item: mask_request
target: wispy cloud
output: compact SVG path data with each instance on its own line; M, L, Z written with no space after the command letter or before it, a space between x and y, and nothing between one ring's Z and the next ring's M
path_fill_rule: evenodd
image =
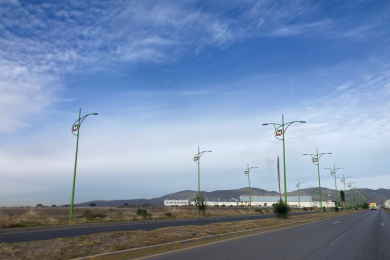
M12 132L28 125L27 119L38 113L58 99L64 75L93 72L103 70L119 71L124 68L141 64L175 63L188 54L200 54L208 47L226 48L235 42L242 41L255 37L266 37L317 36L328 37L333 34L343 38L361 35L377 27L378 23L373 22L365 26L344 28L340 23L341 19L310 16L319 9L320 4L307 0L287 2L266 0L256 1L247 1L217 2L202 6L192 1L181 1L173 3L169 1L62 1L50 3L30 3L14 0L2 0L0 4L0 63L3 69L0 75L0 90L3 102L1 106L0 117L8 122L6 126L0 126L0 132Z

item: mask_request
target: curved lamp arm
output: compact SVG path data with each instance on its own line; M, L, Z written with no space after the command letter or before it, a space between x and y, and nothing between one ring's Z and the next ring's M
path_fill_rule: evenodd
M77 120L75 122L72 126L71 131L73 135L77 136L77 134L73 133L77 131L78 132L80 128L82 123L85 119L87 116L92 115L98 115L98 113L91 113L86 115L85 115L81 117Z
M213 151L205 150L207 151L202 151L196 154L193 159L195 163L199 164L199 162L201 155L205 153L206 152L211 152Z

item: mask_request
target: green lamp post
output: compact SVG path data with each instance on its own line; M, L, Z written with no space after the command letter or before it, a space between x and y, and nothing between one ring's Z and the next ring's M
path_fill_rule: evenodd
M250 178L249 174L252 169L255 168L259 168L257 167L249 167L249 164L247 164L247 169L245 171L245 175L249 176L248 177L248 182L249 192L250 208L250 212L252 211L251 202L251 195L250 182Z
M299 211L301 207L300 206L300 185L304 183L305 182L299 182L299 179L298 182L296 185L296 186L298 189L298 195L299 209Z
M200 159L203 153L204 154L206 152L213 152L208 150L206 151L200 151L199 149L199 145L198 147L198 152L193 158L194 161L197 165L198 163L198 198L200 198ZM200 210L199 211L200 213Z
M354 203L352 193L352 187L353 189L352 184L357 183L355 182L351 182L351 181L347 184L350 189L350 193L351 203L352 209L354 207Z
M319 189L320 201L321 213L323 213L322 200L321 186L320 181L320 174L319 161L321 157L325 154L333 154L331 153L323 153L319 154L318 151L318 149L316 149L316 154L302 154L305 155L310 155L312 158L312 163L315 165L317 165L318 171Z
M69 218L71 222L73 220L73 216L74 198L75 189L76 177L77 162L78 152L79 136L80 132L80 128L82 123L85 119L87 117L90 115L98 115L98 113L92 113L85 115L81 117L81 107L79 110L79 117L77 121L72 125L72 134L75 136L77 136L76 149L75 161L74 172L73 185L72 194L71 207L70 212L70 216Z
M312 207L312 197L310 192L309 191L310 197L310 207ZM308 190L311 191L309 190L315 186L312 186L308 184L309 187Z
M283 141L283 154L284 174L284 189L285 201L285 205L287 205L287 189L286 170L285 150L285 132L290 125L297 122L302 123L306 123L306 121L294 121L286 123L284 123L284 116L282 113L282 124L274 123L266 123L262 124L263 126L268 125L273 125L275 129L275 130L274 134L277 139Z
M331 177L332 175L335 179L335 185L336 197L336 201L337 205L335 206L339 207L338 196L337 186L337 182L336 181L337 177L336 175L338 170L341 169L346 169L342 167L340 168L335 168L335 164L333 168L323 168L325 169L329 169L331 174Z
M355 188L358 188L362 186L358 186L354 185L355 195L354 193L355 197L355 201L357 202L357 206L358 208L360 204L361 206L361 202L360 199L358 195L356 195L356 193L360 194L358 190Z
M346 188L345 186L347 177L348 178L353 178L349 176L345 177L343 173L343 177L341 178L341 182L344 183L345 200L346 205L344 206L346 206L346 210L348 210L347 199Z

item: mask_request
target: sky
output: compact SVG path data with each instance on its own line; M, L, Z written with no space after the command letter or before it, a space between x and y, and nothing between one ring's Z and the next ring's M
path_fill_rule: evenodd
M390 188L388 161L390 138L390 6L389 1L277 1L273 0L215 1L120 1L38 1L0 0L0 206L70 204L77 137L71 134L71 126L78 118L79 108L82 115L97 112L99 116L90 116L83 122L80 133L75 198L75 203L97 200L152 198L179 191L197 189L197 166L192 160L198 149L212 151L201 156L201 190L208 191L243 188L249 185L244 172L247 165L259 167L251 171L251 186L268 190L278 190L276 164L277 156L283 159L283 143L275 138L273 127L262 123L281 123L283 113L285 122L305 120L307 124L293 123L285 133L287 184L288 191L295 190L298 180L306 185L318 186L317 168L304 153L333 153L320 158L321 182L322 187L334 188L334 181L326 167L346 167L337 174L347 176L360 187L373 189Z

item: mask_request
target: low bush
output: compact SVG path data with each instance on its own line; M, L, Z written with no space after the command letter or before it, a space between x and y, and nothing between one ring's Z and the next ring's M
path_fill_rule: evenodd
M148 210L142 209L138 209L136 213L138 215L143 217L144 218L151 217L151 214L146 211Z
M254 211L262 214L263 213L261 209L260 208L256 208Z
M83 212L83 216L88 220L92 220L93 219L93 215L91 211L90 210L86 210Z
M339 212L339 207L336 207L334 208L335 212Z
M108 216L100 212L98 212L92 215L94 216L92 217L97 218L105 218Z
M203 213L201 214L205 215L207 208L207 206L205 202L204 201L203 193L200 193L202 194L196 196L195 200L195 204L199 211L199 213Z
M279 201L281 202L275 204L273 207L273 212L276 216L278 218L283 218L285 219L289 217L289 213L291 210L291 208L282 201Z
M303 211L307 211L309 210L305 207L303 207L302 209Z
M174 216L173 215L171 212L168 212L164 214L165 216L170 218Z

